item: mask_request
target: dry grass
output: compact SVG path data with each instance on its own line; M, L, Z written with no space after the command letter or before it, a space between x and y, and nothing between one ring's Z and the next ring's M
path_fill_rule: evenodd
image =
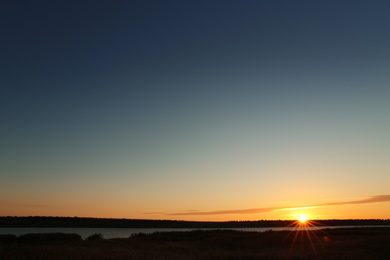
M256 232L245 232L221 230L182 232L159 232L147 235L143 234L134 235L127 239L95 239L83 240L75 235L48 234L40 235L35 234L21 237L9 236L0 236L0 259L157 259L272 259L390 259L390 228L348 228L346 229L334 229L320 230L308 232L304 231L295 232L285 231L260 233Z

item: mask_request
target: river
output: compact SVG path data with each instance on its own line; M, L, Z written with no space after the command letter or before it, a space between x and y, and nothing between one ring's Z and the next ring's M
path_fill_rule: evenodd
M140 233L167 232L172 231L184 231L199 230L199 229L181 228L46 228L32 227L30 228L0 228L0 234L12 234L17 236L32 233L75 233L80 235L84 239L91 235L96 234L102 234L103 238L109 239L112 238L127 238L133 234ZM298 227L259 227L257 228L221 228L228 230L247 231L262 232L271 230L276 231L286 230L291 231L298 230ZM309 226L304 229L313 230L329 228L341 228L364 227L362 226ZM388 226L363 226L366 227L390 227ZM209 228L207 229L201 229L202 230L216 230L213 228Z

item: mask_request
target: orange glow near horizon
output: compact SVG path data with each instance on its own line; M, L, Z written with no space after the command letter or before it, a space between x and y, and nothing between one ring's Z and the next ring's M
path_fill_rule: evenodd
M56 202L52 201L52 198L45 198L40 200L41 204L34 204L32 199L25 203L21 200L13 203L11 202L0 203L0 216L67 216L107 218L152 219L159 220L163 219L170 220L203 221L245 221L268 220L294 220L300 225L313 223L317 220L332 219L389 219L390 213L390 207L386 206L390 203L390 195L375 196L352 199L339 200L335 202L331 202L324 204L322 201L310 203L318 206L289 207L289 204L294 205L304 205L303 202L289 202L284 204L268 204L266 207L250 208L250 203L241 207L238 203L230 207L228 203L222 206L218 205L213 205L204 210L195 210L202 207L198 205L191 210L183 210L187 206L182 204L167 203L162 205L137 203L136 199L130 197L127 201L128 205L135 205L132 207L123 206L123 201L113 196L101 196L97 199L92 201L83 194L77 194L72 197L72 204L59 196L55 198ZM216 211L213 206L218 207Z
M300 214L298 217L298 219L300 223L301 224L305 224L308 220L308 216L305 214Z

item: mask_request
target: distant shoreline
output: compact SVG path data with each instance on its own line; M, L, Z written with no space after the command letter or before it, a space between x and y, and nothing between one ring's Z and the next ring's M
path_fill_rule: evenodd
M22 217L0 217L0 227L35 227L88 228L196 228L246 228L269 227L284 227L296 224L296 220L268 220L246 221L227 221L223 222L201 221L164 220L130 219L96 218L72 217L44 217L40 216ZM310 225L319 226L390 226L390 219L352 219L344 220L332 219L330 220L312 220Z

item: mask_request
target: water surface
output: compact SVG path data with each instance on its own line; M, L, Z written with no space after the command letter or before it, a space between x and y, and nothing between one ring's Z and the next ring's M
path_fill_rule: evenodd
M91 235L99 233L106 239L115 238L127 238L133 234L140 233L166 232L175 231L181 231L204 230L214 230L219 229L228 230L245 231L264 232L269 230L276 231L288 230L289 231L297 230L297 227L267 227L245 228L208 228L202 229L198 228L194 229L188 228L50 228L46 228L34 227L28 228L22 227L24 228L0 228L0 234L12 234L17 236L32 233L75 233L80 235L84 239ZM310 226L304 228L308 230L313 230L331 228L343 228L366 227L390 227L388 226Z

